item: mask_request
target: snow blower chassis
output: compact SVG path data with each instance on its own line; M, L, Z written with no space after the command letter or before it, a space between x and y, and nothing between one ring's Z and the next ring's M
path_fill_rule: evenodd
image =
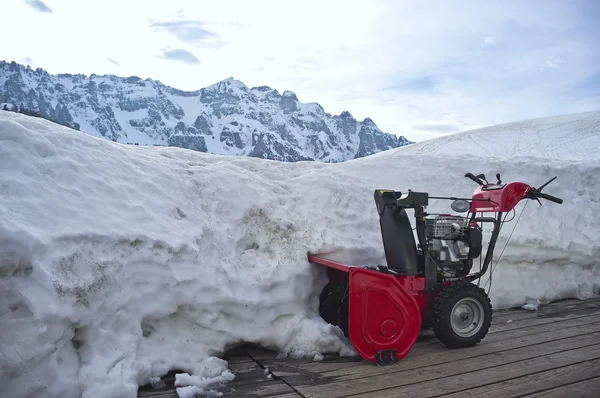
M468 172L465 176L480 184L471 198L434 197L424 192L409 191L405 194L391 190L375 190L374 197L380 219L380 226L387 265L361 267L342 264L309 252L308 262L326 267L329 282L320 295L320 315L327 322L340 327L360 356L379 365L391 365L404 358L414 346L422 329L432 328L437 338L449 348L462 348L478 344L488 332L492 318L492 307L487 293L473 282L486 273L492 259L495 245L503 223L502 215L512 210L521 200L542 198L561 204L562 199L543 193L542 189L556 178L552 179L538 189L521 182L502 184L499 173L495 184L488 183L483 174L476 176ZM436 215L425 213L430 199L453 200L452 209L458 212L468 212L467 216L444 214ZM483 263L477 273L471 273L473 260L480 257L482 250L482 226L485 222L492 224L493 228ZM406 209L414 210L417 245ZM479 213L494 213L495 217L484 216Z

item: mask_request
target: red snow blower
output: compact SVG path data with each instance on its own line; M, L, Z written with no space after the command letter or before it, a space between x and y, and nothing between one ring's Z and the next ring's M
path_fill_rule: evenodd
M542 189L557 178L552 179L537 189L521 182L502 184L499 173L495 184L489 184L483 174L476 176L468 172L465 176L479 184L471 198L434 197L425 192L408 191L404 193L391 190L375 190L374 197L379 215L383 245L387 265L361 267L341 264L309 253L308 261L327 267L329 282L320 295L319 315L329 323L340 327L361 357L378 365L391 365L405 357L414 345L422 329L432 328L437 338L449 348L473 347L484 338L491 324L492 316L491 302L485 290L472 282L481 278L487 271L491 262L496 242L506 215L523 199L537 200L541 198L560 204L562 199L543 193ZM459 214L467 212L467 216L425 213L430 199L452 200L451 209ZM481 265L483 233L482 227L486 222L493 226L485 257ZM417 244L406 209L414 209ZM473 260L480 258L479 271L472 273ZM483 213L495 213L493 217Z

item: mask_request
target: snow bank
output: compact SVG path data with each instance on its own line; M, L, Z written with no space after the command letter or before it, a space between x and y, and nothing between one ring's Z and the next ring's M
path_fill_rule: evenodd
M513 156L531 156L564 160L600 160L600 110L582 113L517 121L478 129L450 135L413 144L402 148L403 154L438 155L449 155L453 156L471 151L482 156L505 158Z
M181 397L205 391L233 378L225 362L217 358L229 347L239 342L255 342L293 356L314 356L326 352L354 354L339 330L324 323L316 314L318 295L326 280L321 270L306 263L306 253L321 251L359 265L384 262L372 190L379 188L426 190L438 195L470 195L476 185L463 177L465 172L501 173L504 180L521 180L539 185L555 175L559 177L546 191L565 200L564 205L529 203L494 274L491 296L494 306L521 306L527 296L543 302L559 298L588 296L599 290L600 197L598 193L598 162L522 159L488 161L484 158L408 155L396 150L341 164L275 162L251 158L211 155L175 148L127 146L89 136L43 120L0 111L0 396L135 397L138 385L152 382L172 368L186 371L176 381ZM505 227L497 246L499 255L517 218ZM450 210L446 201L431 205L430 211Z

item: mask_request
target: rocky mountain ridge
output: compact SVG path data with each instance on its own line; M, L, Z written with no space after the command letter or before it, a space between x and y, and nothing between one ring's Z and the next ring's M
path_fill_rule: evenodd
M183 91L165 85L159 81L134 77L124 78L112 75L50 74L41 68L35 69L13 62L0 61L0 104L6 104L6 108L25 110L92 135L119 142L143 145L168 145L217 154L248 156L284 161L316 160L328 162L338 162L361 157L413 143L405 138L382 132L371 119L357 120L347 111L337 115L328 114L318 103L301 103L293 92L285 91L281 94L275 89L265 86L250 88L240 81L230 78L196 91Z

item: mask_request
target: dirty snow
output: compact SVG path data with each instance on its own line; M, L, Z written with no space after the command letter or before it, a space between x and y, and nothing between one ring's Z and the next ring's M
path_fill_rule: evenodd
M520 308L531 311L537 311L538 309L541 304L540 299L527 297L525 300L525 304Z
M220 357L227 348L242 342L255 342L288 355L319 359L323 353L354 354L338 329L325 324L316 314L318 294L326 282L321 270L306 263L307 250L358 264L384 263L372 190L379 188L426 190L437 195L470 195L476 185L462 176L468 171L492 176L499 171L504 181L521 180L538 186L557 174L558 178L546 191L565 200L564 205L529 203L493 275L491 295L494 307L523 306L527 297L546 302L564 297L591 297L600 287L599 245L600 227L598 186L599 162L536 158L488 159L470 156L409 155L398 149L341 164L307 163L282 163L252 158L212 155L175 148L128 146L107 141L20 114L0 112L0 397L135 397L138 386L154 382L172 368L187 372L176 377L179 396L207 393L233 377ZM520 204L513 222L506 224L496 249L499 256L524 204ZM437 201L428 210L449 211L449 202Z

